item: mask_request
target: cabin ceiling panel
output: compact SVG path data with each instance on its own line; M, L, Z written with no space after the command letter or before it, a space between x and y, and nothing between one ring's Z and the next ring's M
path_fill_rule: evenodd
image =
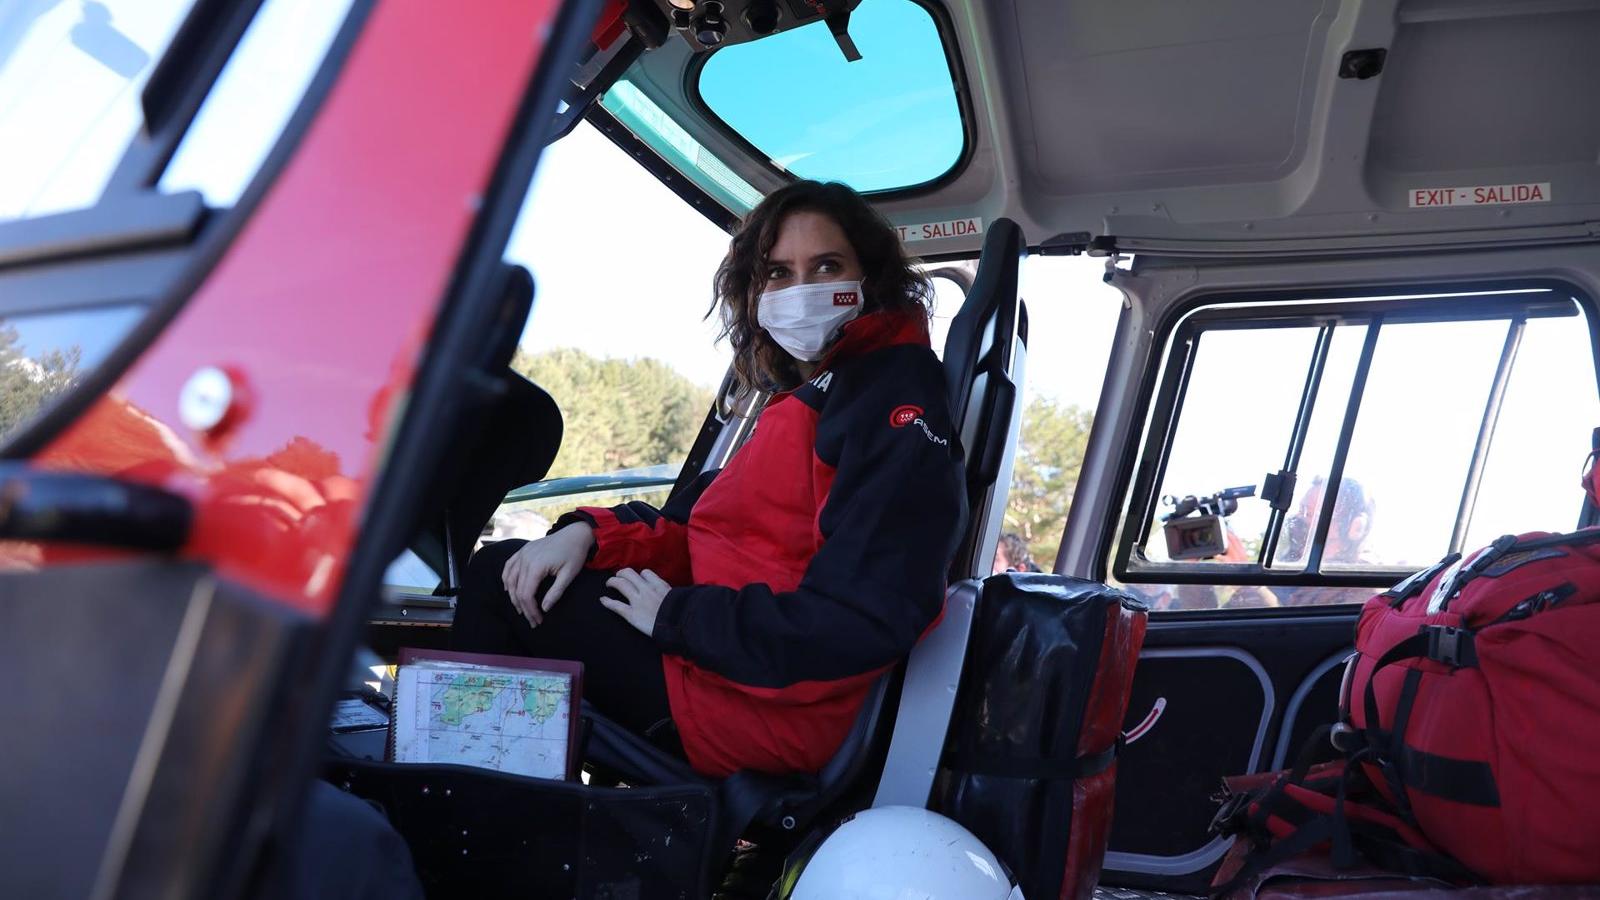
M1014 4L1017 58L1000 61L1007 69L1014 103L1026 104L1021 116L1032 121L1032 155L1020 160L1025 178L1046 192L1070 194L1266 180L1283 177L1303 152L1307 101L1328 24L1339 5L1333 0L1282 0L1269 4L1245 0L1184 4L1154 0L1125 0L1115 3L1066 3L1027 0Z

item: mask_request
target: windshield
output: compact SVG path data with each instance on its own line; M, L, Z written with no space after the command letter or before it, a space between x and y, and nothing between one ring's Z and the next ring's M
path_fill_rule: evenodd
M823 21L755 41L729 46L712 54L699 74L697 88L707 108L779 169L802 178L841 181L862 192L882 192L917 186L939 179L957 166L966 150L966 136L952 70L938 26L928 10L910 0L863 0L851 16L849 33L863 58L849 62Z

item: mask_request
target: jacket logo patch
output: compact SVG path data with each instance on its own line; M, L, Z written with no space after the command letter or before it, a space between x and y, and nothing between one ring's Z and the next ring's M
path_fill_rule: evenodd
M918 406L908 404L895 407L890 416L890 425L895 428L900 428L913 423L923 414L923 409Z
M948 440L934 434L924 419L918 417L914 421L922 430L929 441L941 445L948 446Z
M928 424L922 417L924 411L921 407L910 404L897 406L890 414L890 425L895 428L901 428L911 424L918 425L929 441L941 445L948 446L948 440L934 434Z
M857 291L841 291L833 293L833 306L856 306L859 302L859 296Z
M829 371L820 374L813 378L810 382L812 386L816 387L819 391L826 392L831 384L833 373Z

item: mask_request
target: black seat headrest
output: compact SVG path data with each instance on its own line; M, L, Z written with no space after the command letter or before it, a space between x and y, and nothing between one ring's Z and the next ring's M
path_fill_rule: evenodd
M413 544L413 550L453 585L454 572L448 572L443 536L445 522L449 522L450 548L456 567L463 567L481 530L508 491L543 478L553 463L561 442L563 423L559 408L548 394L509 367L531 309L535 287L530 273L519 265L506 265L497 289L500 299L496 312L491 341L486 342L483 354L474 364L481 376L468 383L474 386L462 400L461 431L452 443L424 501L418 530L429 537Z
M998 355L991 336L989 347L984 345L986 335L1011 333L1015 330L1020 261L1027 247L1019 225L1008 219L1000 218L991 223L982 248L977 274L961 308L952 321L946 339L943 358L953 421L958 429L967 416L973 386L982 365L1001 373L1010 362L1009 344L999 348Z

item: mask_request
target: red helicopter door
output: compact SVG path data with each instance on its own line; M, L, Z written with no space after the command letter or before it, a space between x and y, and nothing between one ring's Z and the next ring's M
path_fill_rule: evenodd
M558 90L593 22L594 4L538 0L493 0L455 5L357 0L320 71L260 172L231 210L206 210L193 194L163 195L154 187L161 170L258 4L198 0L152 73L141 101L146 125L96 207L0 225L0 292L107 291L160 263L172 274L160 300L108 359L0 448L0 668L13 688L0 748L0 895L228 897L261 871L313 768L330 703L386 563L405 541L427 473L446 447L461 397L472 390L468 361L492 324L501 249L552 123Z

